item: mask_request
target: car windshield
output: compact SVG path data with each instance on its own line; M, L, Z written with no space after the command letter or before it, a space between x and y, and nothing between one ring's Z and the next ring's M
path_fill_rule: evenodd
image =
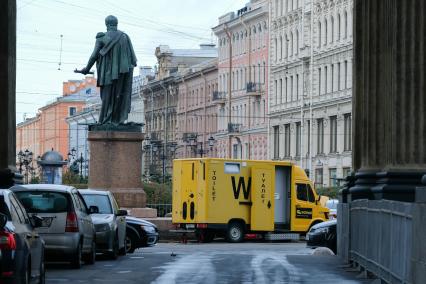
M82 194L83 197L88 207L93 206L97 206L99 209L99 214L112 214L112 210L111 205L109 199L107 195L93 194Z
M29 213L55 213L68 212L70 207L69 198L66 193L55 192L47 191L21 191L16 193L16 195Z

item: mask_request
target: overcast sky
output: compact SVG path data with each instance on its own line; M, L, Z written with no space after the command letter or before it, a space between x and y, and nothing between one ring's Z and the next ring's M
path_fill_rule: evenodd
M21 122L25 113L29 117L34 116L40 107L53 100L62 93L62 82L71 79L83 79L81 75L72 73L75 68L81 68L85 66L94 46L96 32L105 31L104 19L108 15L112 14L118 17L119 23L118 28L130 35L138 60L138 66L152 66L157 62L153 52L159 44L168 45L172 48L198 48L199 44L213 41L217 42L211 31L211 27L217 25L219 16L243 7L248 0L217 0L213 1L197 0L89 0L17 0L17 122ZM63 37L61 54L61 34Z

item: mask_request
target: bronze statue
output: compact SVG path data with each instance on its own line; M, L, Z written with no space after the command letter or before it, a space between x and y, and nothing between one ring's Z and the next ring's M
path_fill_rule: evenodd
M136 65L137 60L129 36L121 31L117 30L118 20L115 16L109 15L105 20L107 32L101 32L96 35L96 41L94 50L87 64L83 69L74 71L83 74L89 74L92 67L96 61L97 74L98 72L97 84L100 88L102 104L98 124L110 124L117 125L122 124L127 120L131 105L132 84L133 76L133 69Z

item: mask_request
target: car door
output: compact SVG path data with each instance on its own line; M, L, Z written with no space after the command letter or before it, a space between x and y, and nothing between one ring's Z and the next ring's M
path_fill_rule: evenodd
M294 231L306 232L309 228L313 218L314 209L315 205L315 198L313 194L312 190L309 184L305 182L298 182L297 180L295 187L296 192L295 196L294 209Z
M117 226L118 234L119 248L123 248L125 246L126 230L126 221L125 216L117 216L117 215L119 211L119 207L112 193L109 193L109 197L111 201L114 214L114 216Z
M72 191L72 196L75 203L76 213L78 217L79 222L79 226L81 227L80 233L84 234L83 235L83 248L84 252L90 251L92 246L93 236L93 227L90 215L88 213L87 208L84 201L81 200L77 191Z
M34 229L31 224L28 216L25 209L12 192L9 196L10 201L11 205L12 217L13 219L15 215L16 222L14 222L16 225L16 233L20 235L21 240L27 242L30 254L31 262L31 276L39 276L42 258L43 248L43 244L41 239L38 233Z

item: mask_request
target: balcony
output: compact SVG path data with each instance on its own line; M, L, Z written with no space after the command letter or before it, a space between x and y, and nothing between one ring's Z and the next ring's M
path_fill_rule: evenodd
M183 133L183 137L182 138L183 142L189 143L191 139L192 140L196 140L197 138L197 133Z
M240 133L242 126L242 124L230 123L228 123L228 132L229 134L236 133Z
M264 84L256 83L252 82L248 82L246 86L246 91L249 96L261 96L264 92Z
M214 91L212 94L212 102L218 104L225 104L226 98L226 94L227 93L223 92Z

